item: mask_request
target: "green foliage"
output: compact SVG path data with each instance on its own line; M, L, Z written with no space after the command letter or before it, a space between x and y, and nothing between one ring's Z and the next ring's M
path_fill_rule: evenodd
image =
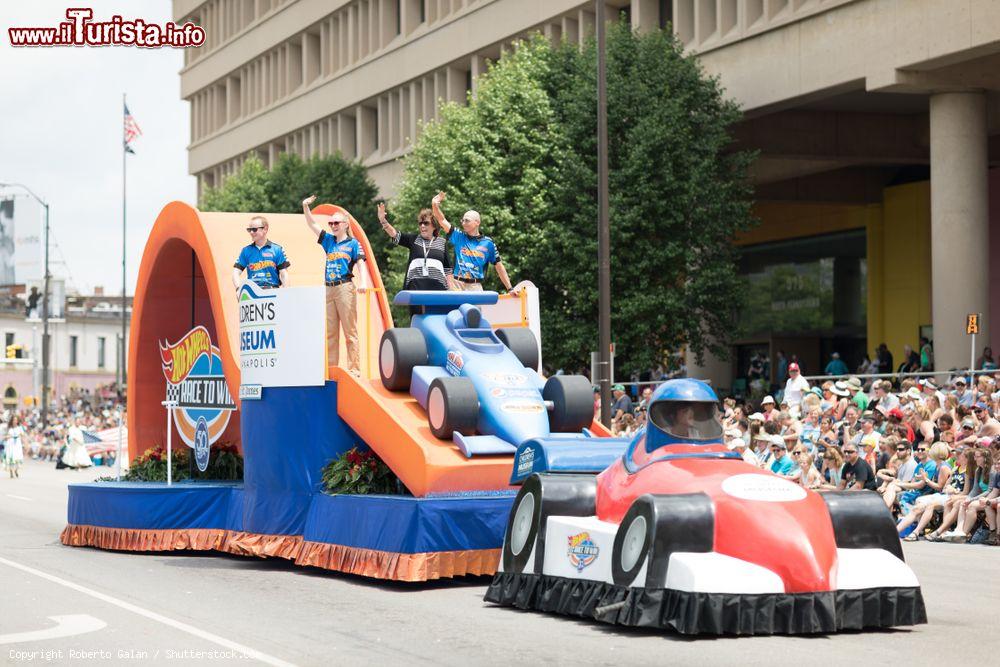
M243 459L235 445L230 443L217 443L211 447L209 463L204 473L195 471L196 479L234 481L242 480L244 468ZM167 482L167 456L165 448L161 446L155 446L137 458L122 476L123 481ZM172 473L172 480L176 481L191 479L190 449L183 445L171 449ZM115 481L114 477L102 477L96 481Z
M323 491L329 494L389 494L396 495L402 493L402 486L397 477L375 453L369 450L362 451L355 447L327 463L322 472Z
M620 22L609 30L607 53L610 218L612 249L612 327L621 373L661 362L665 352L687 346L700 358L707 349L724 357L736 328L737 305L744 294L731 238L754 223L750 211L752 191L745 175L753 154L733 149L730 129L741 117L735 104L724 99L717 81L705 76L696 60L683 56L681 46L668 30L636 35ZM446 214L455 222L468 207L481 211L484 232L495 239L513 279L530 278L540 289L545 358L550 367L580 367L597 345L597 308L596 50L592 42L581 51L572 43L553 49L542 37L534 37L491 67L468 106L445 105L438 122L428 125L405 162L405 174L396 208L403 221L410 221L438 190L447 191Z
M375 217L376 186L367 175L366 169L358 162L350 162L338 154L304 160L293 154L282 154L269 172L255 154L249 156L239 171L227 178L219 188L209 188L202 195L200 210L215 211L295 213L301 212L301 200L314 193L318 202L336 204L348 210L363 227L371 242L378 264L384 267L388 242Z

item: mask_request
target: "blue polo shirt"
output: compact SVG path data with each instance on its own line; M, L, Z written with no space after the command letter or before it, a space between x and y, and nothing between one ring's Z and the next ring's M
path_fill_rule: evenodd
M346 279L352 276L352 270L357 261L366 259L363 248L356 239L348 237L338 243L334 236L322 231L318 237L318 243L322 246L326 253L325 281L329 282Z
M484 280L487 264L495 264L502 261L493 240L489 237L481 235L473 237L466 234L454 226L448 236L449 241L455 248L455 259L454 276L467 279Z
M773 460L770 466L770 470L774 473L781 475L787 475L791 473L794 467L794 463L789 455L786 453L780 460L776 459Z
M246 269L248 279L258 285L264 287L280 287L279 271L291 266L282 247L275 243L269 241L259 248L256 244L249 244L242 249L234 267L240 270Z

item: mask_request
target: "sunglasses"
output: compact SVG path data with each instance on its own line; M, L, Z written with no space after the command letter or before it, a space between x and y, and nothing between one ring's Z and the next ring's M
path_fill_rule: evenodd
M857 450L853 449L849 450L844 450L844 453L847 454L854 454L858 453Z
M895 451L900 452L905 451L908 449L905 447L897 447L896 446Z
M245 230L249 233L254 233L263 229L263 227L249 227Z
M916 451L919 452L926 452L929 450L926 448L917 448Z
M428 221L419 221L418 224L420 226L430 226L432 223Z
M328 223L331 227L336 226L340 224L347 224L347 221L338 221L332 220Z
M776 446L774 446L770 448L773 451L781 451L783 448Z

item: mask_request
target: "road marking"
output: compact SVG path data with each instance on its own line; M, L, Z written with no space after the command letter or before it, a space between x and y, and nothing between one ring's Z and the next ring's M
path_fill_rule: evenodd
M7 496L8 497L24 501L32 501L32 499L30 498L12 494L6 494Z
M257 650L162 615L158 613L44 572L28 566L0 557L0 564L4 564L79 592L139 615L200 638L239 652L249 657L277 667L294 667L294 664L269 655Z
M77 615L51 616L47 618L56 622L55 626L46 629L12 634L0 635L0 645L5 644L24 642L45 640L82 634L103 629L107 624L103 621L92 616L81 614Z

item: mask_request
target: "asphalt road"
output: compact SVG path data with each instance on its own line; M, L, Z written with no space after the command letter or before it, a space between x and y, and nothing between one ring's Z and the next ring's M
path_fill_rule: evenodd
M15 481L0 475L0 662L14 664L124 663L349 665L378 663L468 665L526 662L533 664L809 665L836 664L892 665L992 664L998 645L996 601L1000 600L1000 548L923 543L905 544L907 558L920 579L931 622L913 629L818 636L694 639L490 606L481 600L488 580L472 578L421 585L394 584L293 566L282 560L261 560L202 553L128 554L62 546L57 539L66 521L66 484L87 480L109 471L56 471L52 465L29 462Z

